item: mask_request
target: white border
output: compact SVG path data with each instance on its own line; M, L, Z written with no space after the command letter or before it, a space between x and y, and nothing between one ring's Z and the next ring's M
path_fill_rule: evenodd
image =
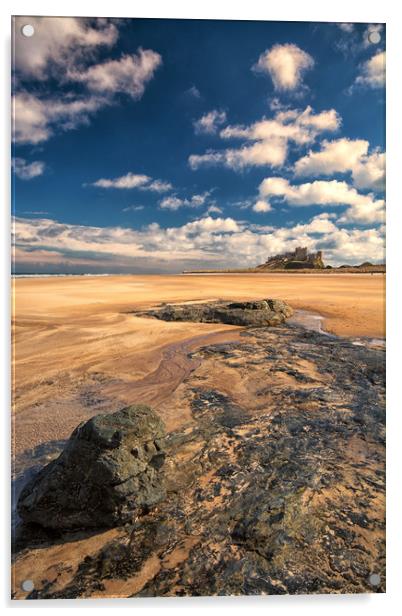
M163 611L168 614L191 609L194 614L228 609L235 613L240 613L249 608L262 613L268 610L301 616L316 614L376 614L394 609L399 603L401 536L401 502L400 490L402 421L400 358L401 352L401 273L402 197L401 190L402 174L401 153L402 131L401 120L402 98L401 93L402 25L399 19L398 3L394 0L355 2L344 0L328 3L311 0L288 0L274 3L266 0L252 0L235 4L233 0L203 0L197 4L175 0L163 1L149 0L141 4L128 1L114 0L109 4L86 0L53 1L49 0L17 1L3 0L0 24L2 35L3 58L0 67L2 72L1 123L3 146L0 151L0 185L3 189L2 214L0 228L2 311L0 338L2 342L0 389L2 393L3 439L3 495L9 495L9 348L9 321L10 315L8 294L9 284L9 207L10 199L9 176L9 112L10 18L11 14L22 15L49 15L190 18L279 20L296 21L387 22L387 289L387 345L388 349L387 408L388 416L387 439L387 595L250 597L244 598L95 600L15 602L9 602L9 496L2 499L3 544L1 581L3 606L7 609L73 609L76 615L88 609L127 609L138 612Z

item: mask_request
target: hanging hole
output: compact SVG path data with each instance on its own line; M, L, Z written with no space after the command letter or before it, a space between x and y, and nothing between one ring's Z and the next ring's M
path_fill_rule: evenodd
M371 44L378 44L381 40L381 34L377 30L373 30L368 33L368 39Z
M372 573L369 577L369 584L374 587L376 587L380 585L381 583L381 579L380 575L376 573Z
M34 583L33 581L28 579L23 581L21 587L22 585L22 590L26 592L31 592L34 588Z
M34 35L35 31L34 27L30 24L26 24L22 26L21 31L23 35L24 36L28 38L32 37Z

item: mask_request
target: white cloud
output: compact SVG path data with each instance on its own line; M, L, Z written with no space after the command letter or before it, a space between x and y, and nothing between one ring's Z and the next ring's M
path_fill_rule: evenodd
M89 117L105 105L107 101L92 96L78 99L55 99L41 99L26 92L19 92L12 98L12 124L13 142L24 144L37 144L48 140L53 134L55 130L70 130L89 122Z
M155 222L140 230L118 227L95 227L65 224L49 219L24 219L16 218L14 226L14 244L21 248L46 249L82 253L86 252L127 257L153 257L172 260L186 258L187 251L193 251L192 257L200 257L207 246L208 242L217 235L222 238L222 234L239 232L241 228L237 222L230 218L212 218L208 216L188 223L182 226L163 229Z
M356 203L352 204L338 220L341 223L354 223L364 225L370 224L385 223L385 201L380 199L378 200L371 199L366 201L357 201Z
M302 85L302 78L305 72L314 66L314 59L307 53L294 44L288 44L280 45L278 44L261 54L257 63L253 68L254 70L268 73L271 77L276 90L289 91L294 90Z
M324 259L335 264L348 263L359 263L366 260L377 262L384 260L384 245L383 228L357 229L339 227L330 219L330 215L324 213L312 218L309 222L288 227L268 227L264 225L252 225L229 218L213 218L208 216L177 227L161 228L156 222L141 229L114 227L93 227L60 223L49 219L16 219L14 226L17 264L26 262L26 254L39 251L38 257L32 256L32 261L40 264L49 252L58 253L54 258L73 262L77 259L89 258L102 270L106 264L129 268L132 272L138 269L177 271L187 267L242 267L253 266L264 262L268 256L293 249L301 243L311 250L324 249Z
M220 132L220 136L224 139L243 138L249 140L254 140L267 141L273 139L280 139L289 140L299 144L311 143L321 131L335 131L340 127L341 121L339 116L334 109L315 114L309 105L303 111L297 110L290 110L280 111L275 114L273 119L264 119L256 122L249 126L236 125L232 126L228 126Z
M354 185L360 189L370 189L379 191L383 191L385 188L385 153L376 151L361 160L352 171Z
M139 48L137 54L123 55L119 60L110 60L101 64L96 64L91 66L85 70L79 69L75 69L68 72L67 76L70 80L84 82L91 92L101 93L105 95L118 93L124 93L130 96L135 100L140 99L144 92L145 86L152 78L157 68L161 65L162 61L160 54L152 50Z
M26 17L15 17L15 35L18 39L18 44L14 45L15 53L15 67L18 73L25 77L39 79L46 79L49 75L49 68L55 73L81 58L83 54L90 54L97 48L102 46L111 47L117 41L118 33L116 26L109 20L103 19L88 20L84 18L66 17L30 17L29 22L35 29L34 38L27 38L21 35L21 28L26 22Z
M335 180L325 181L318 180L298 185L291 185L287 179L279 177L272 177L264 180L259 186L260 195L269 202L269 198L278 198L285 201L289 206L308 206L312 205L327 206L351 206L339 221L344 222L357 222L364 224L382 222L384 218L384 211L385 203L383 199L376 200L372 194L365 195L361 194L354 188L350 187L347 183Z
M267 202L261 199L260 199L252 206L252 210L257 213L264 213L268 212L272 210L272 206Z
M205 213L209 215L210 214L216 213L221 214L223 213L223 210L219 207L215 205L210 205Z
M332 132L338 130L341 124L341 119L335 109L326 110L319 113L314 113L312 107L308 105L303 111L296 109L291 109L280 111L275 116L278 121L285 124L292 123L309 130L311 139L312 140L320 133L326 131L330 131Z
M361 72L355 80L355 85L364 86L372 88L378 88L385 87L385 67L386 51L379 51L361 66Z
M125 175L113 179L101 178L92 183L93 186L104 188L124 189L125 190L137 188L143 190L147 190L159 193L167 192L174 187L168 182L160 180L152 180L152 178L143 174L135 174L130 172Z
M161 200L160 205L160 209L167 209L172 211L176 211L182 207L187 207L194 208L199 207L205 204L208 198L212 191L205 191L204 193L192 195L190 198L180 198L176 196L168 196Z
M354 185L360 189L370 189L378 191L384 190L385 180L385 154L376 150L368 156L369 142L365 140L353 140L346 138L322 142L320 150L315 152L310 150L307 155L295 162L295 172L297 176L309 176L330 175L334 173L351 173Z
M180 229L185 231L186 234L195 235L206 233L211 233L215 234L220 233L237 233L241 231L242 227L238 222L231 218L213 218L208 216L186 224Z
M98 187L105 188L128 189L138 188L139 187L149 183L151 179L149 176L144 175L140 174L135 174L130 172L125 175L114 179L108 179L102 178L94 182L92 185Z
M352 23L337 23L336 25L343 31L347 33L352 33L354 30L354 24Z
M158 180L153 180L150 184L142 187L140 188L144 190L149 190L154 192L161 193L167 192L173 189L173 187L171 183L166 181Z
M29 180L39 176L43 174L45 169L45 163L41 161L34 161L29 163L25 159L16 157L12 161L12 167L16 176L22 180Z
M332 141L323 141L318 152L309 151L307 155L299 159L295 164L295 169L296 175L302 176L321 175L326 175L338 172L347 172L355 167L362 157L366 155L369 147L369 142L365 140L352 140L347 138L344 138Z
M343 54L344 58L350 61L351 58L356 58L370 47L374 49L376 45L380 42L383 28L383 24L368 24L366 28L362 31L360 27L356 28L356 24L350 23L343 24L340 23L336 24L342 33L338 32L338 38L332 42L335 49Z
M290 141L300 144L312 142L322 131L334 131L339 128L341 121L336 111L332 109L315 114L310 106L302 111L298 110L278 111L271 120L264 119L249 126L228 126L220 132L221 139L241 139L247 142L254 142L250 145L246 144L239 148L230 148L223 150L209 150L204 154L194 154L189 157L189 164L192 169L196 169L203 165L223 165L233 169L242 169L249 166L282 166L286 160L288 143Z
M173 211L175 211L184 206L187 205L186 200L179 198L176 196L169 196L161 200L160 205L161 209L167 209Z
M317 215L311 219L309 223L303 224L298 224L293 227L293 234L305 234L307 233L312 234L316 234L327 235L338 231L337 227L331 219L333 216L325 212L324 213Z
M285 162L287 151L286 141L282 139L273 139L269 141L261 141L249 146L244 146L238 149L228 149L221 151L209 151L205 154L199 155L191 155L189 158L189 165L194 170L204 165L214 165L221 164L235 170L239 170L249 166L281 166Z
M118 93L123 93L136 100L142 97L146 85L162 62L161 56L156 51L139 49L137 53L102 63L94 63L94 58L102 47L114 45L118 37L117 27L111 20L103 19L39 17L29 18L35 30L33 39L23 37L20 31L27 18L15 17L15 36L19 38L15 49L15 74L14 78L15 94L12 101L13 121L13 141L24 144L35 144L44 142L57 132L74 129L80 125L89 123L91 116L104 107L116 103ZM83 92L78 95L76 89L67 91L71 80L83 84ZM63 89L63 95L53 93L57 90L51 80L55 80ZM30 80L42 82L35 90L31 90Z
M212 110L204 115L196 121L194 123L195 134L214 134L218 131L219 126L226 122L226 111Z
M141 211L145 208L144 207L143 205L135 205L137 206L131 205L133 206L129 206L122 209L122 212L124 212Z
M267 198L272 197L279 197L284 198L289 205L296 206L323 205L350 205L370 198L369 196L361 195L353 188L349 187L346 182L334 180L328 181L319 180L297 185L291 185L287 179L279 177L271 177L263 180L259 187L260 195Z

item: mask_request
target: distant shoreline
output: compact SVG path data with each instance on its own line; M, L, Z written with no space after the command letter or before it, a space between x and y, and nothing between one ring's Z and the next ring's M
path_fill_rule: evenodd
M366 274L386 274L386 265L374 265L372 266L362 267L356 266L331 268L327 268L285 269L265 269L261 268L239 269L217 270L184 270L182 273L186 275L191 274L284 274L288 275L293 274L308 274L312 275L319 274L343 274L347 273Z
M321 275L326 274L346 274L350 273L361 274L386 274L386 265L374 265L369 267L363 267L355 266L326 269L267 269L257 268L243 269L211 270L207 269L193 270L185 270L181 272L176 272L168 273L164 272L158 273L121 272L117 273L11 273L11 279L30 278L46 278L69 277L75 278L80 277L114 277L118 276L122 277L133 276L175 276L205 274L216 275L239 274L272 274L301 275L308 274L313 275L317 274Z

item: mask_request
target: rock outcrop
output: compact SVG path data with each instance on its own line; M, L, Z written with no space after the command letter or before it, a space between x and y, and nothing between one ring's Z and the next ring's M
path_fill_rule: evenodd
M163 476L161 470L165 456L163 449L165 431L163 422L153 410L146 406L130 406L115 413L95 416L75 429L61 455L41 470L26 486L21 493L18 503L18 514L24 522L38 524L45 528L65 530L80 528L109 527L132 519L136 511L147 509L161 500L165 496Z
M161 412L179 413L185 408L191 416L166 436L163 447L168 457L165 474L166 497L132 522L97 535L94 548L91 534L83 545L77 566L71 562L71 543L84 533L64 533L65 543L57 539L57 566L48 567L47 557L55 563L55 550L48 538L38 547L37 539L30 552L22 542L16 557L16 580L23 580L35 566L40 572L28 599L128 596L164 597L175 596L385 592L385 349L317 333L290 326L245 329L236 341L205 346L191 354L199 365L186 378ZM154 425L150 431L149 414L145 413L146 435L133 436L133 442L149 443L152 450L145 458L152 462ZM113 437L113 429L104 436L109 442ZM85 457L78 464L90 468ZM21 599L19 586L14 594Z
M173 305L167 304L158 309L142 313L166 321L183 321L232 324L232 325L256 327L262 327L278 325L284 321L293 314L292 308L282 300L274 299L267 299L263 300L238 302L215 302L191 304Z
M106 539L104 545L81 560L80 567L69 573L61 559L62 576L37 588L30 598L113 597L118 587L121 596L178 596L385 592L385 454L384 351L355 345L348 341L290 327L248 329L237 342L207 346L195 353L201 363L176 392L175 405L189 406L193 422L167 435L165 445L170 460L166 474L167 497L145 515L119 529L119 536ZM369 582L374 572L380 582ZM66 556L70 548L65 544Z

